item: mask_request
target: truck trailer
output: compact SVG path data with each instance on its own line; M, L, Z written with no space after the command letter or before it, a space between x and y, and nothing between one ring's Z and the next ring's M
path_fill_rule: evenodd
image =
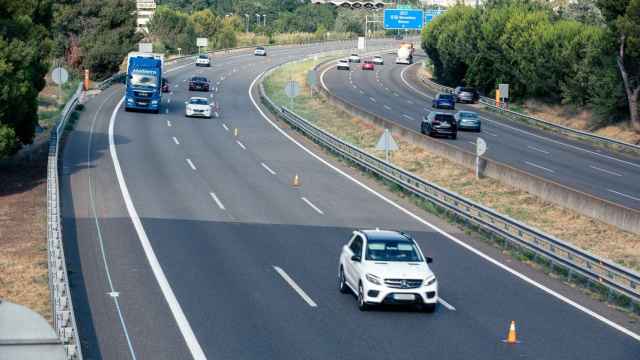
M396 64L405 64L409 65L413 63L413 54L414 50L413 43L402 42L397 52Z
M162 92L161 89L162 73L164 62L163 54L145 53L133 52L128 55L127 60L127 69L125 111L137 110L148 111L156 113L160 112L161 96Z

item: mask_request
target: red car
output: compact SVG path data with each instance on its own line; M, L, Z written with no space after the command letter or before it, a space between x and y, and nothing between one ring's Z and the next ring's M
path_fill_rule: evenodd
M366 60L362 63L361 68L363 70L374 70L374 64L372 60Z

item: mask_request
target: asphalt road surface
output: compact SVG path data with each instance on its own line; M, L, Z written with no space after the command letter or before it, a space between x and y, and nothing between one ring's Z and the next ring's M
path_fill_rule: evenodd
M437 111L453 113L460 110L478 111L482 118L482 133L459 131L457 140L444 140L461 149L474 152L477 137L482 137L488 144L487 157L535 175L629 208L640 209L640 159L613 153L542 131L501 119L493 113L481 110L481 106L475 105L456 104L456 111L438 109ZM336 70L335 66L329 68L324 75L324 83L329 91L353 104L418 132L422 118L432 111L431 102L434 92L421 85L415 76L419 63L409 66L395 64L395 54L385 54L385 65L375 67L375 71L362 71L357 64L353 64L350 71Z
M164 94L161 114L131 113L122 110L122 86L113 86L88 102L75 131L68 137L64 152L62 185L64 235L72 286L85 359L388 359L636 359L640 357L639 336L606 318L616 318L605 307L581 298L594 312L558 294L576 294L575 290L555 284L555 292L518 271L502 257L489 257L468 246L463 234L443 231L439 220L418 216L320 159L291 140L289 130L277 131L254 105L256 77L270 66L321 50L319 46L272 49L264 59L243 52L214 57L212 68L195 68L189 61L170 66L167 76L173 86L171 94ZM433 269L438 277L443 301L433 315L407 309L384 308L368 312L358 312L354 296L337 292L338 254L354 228L397 228L413 234L427 256L434 257ZM184 118L184 100L199 93L188 91L186 80L196 73L218 82L220 91L213 95L221 104L221 119ZM516 320L521 344L503 344L510 320ZM290 186L295 174L300 176L302 187Z

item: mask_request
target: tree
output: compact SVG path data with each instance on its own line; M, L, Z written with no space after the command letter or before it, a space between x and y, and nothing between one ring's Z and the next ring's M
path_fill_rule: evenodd
M186 13L164 6L158 6L154 15L148 24L149 31L153 40L161 42L166 49L175 53L179 47L185 53L196 52L196 38L197 36L194 23Z
M638 104L640 92L640 0L597 0L597 4L601 11L606 21L611 34L615 40L616 48L616 52L615 56L618 69L622 78L627 99L630 119L632 125L636 132L640 132L640 109Z
M334 30L338 32L344 32L351 33L364 34L364 25L366 12L362 11L355 11L348 9L339 9L335 22Z
M51 2L44 0L0 0L0 7L0 157L6 156L14 152L20 144L28 144L32 142L38 118L37 111L37 100L38 94L45 86L44 78L48 70L47 60L51 49L51 42L49 38L49 30L51 22Z
M220 28L222 24L220 20L213 11L209 9L198 11L191 14L190 18L194 25L194 29L197 35L201 37L212 38Z

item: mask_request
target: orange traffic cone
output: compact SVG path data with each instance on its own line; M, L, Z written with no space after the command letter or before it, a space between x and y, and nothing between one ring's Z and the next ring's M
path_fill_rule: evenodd
M511 321L511 323L509 329L507 339L504 341L509 344L513 344L518 343L517 339L516 330L515 321Z
M298 175L296 174L293 179L292 186L296 187L300 186L300 180Z

